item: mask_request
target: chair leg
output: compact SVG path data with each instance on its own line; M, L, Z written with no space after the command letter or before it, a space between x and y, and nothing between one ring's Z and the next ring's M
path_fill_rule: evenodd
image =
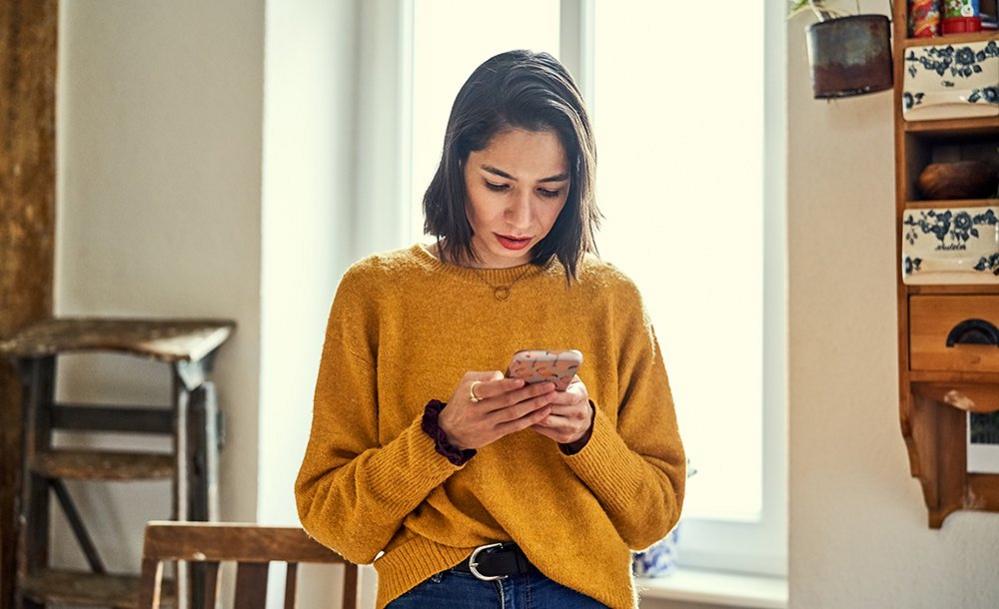
M20 389L19 404L8 411L0 411L0 609L13 609L15 605L15 589L14 582L17 570L19 518L18 509L22 487L23 433L23 409L24 397L27 393L27 372L21 359L10 358L0 365L0 385L6 385L12 388L16 387ZM10 362L13 369L9 374L5 363Z
M18 569L20 575L25 576L47 567L50 531L49 514L49 487L47 479L31 472L30 466L35 454L47 450L51 444L51 404L54 398L56 365L55 355L28 360L28 383L24 398L24 424L22 444L24 453L22 468L22 490L19 508L20 534ZM18 591L19 605L25 609L44 609L44 605L25 597Z
M191 400L191 391L187 386L178 367L174 365L172 369L172 403L174 434L173 445L175 460L175 475L172 481L173 501L171 512L171 519L177 521L186 521L191 519L188 491L190 487L189 458L189 404ZM187 609L191 607L187 565L174 561L174 571L177 609Z
M208 519L206 478L205 423L205 382L191 391L188 413L187 435L188 445L188 508L191 520L204 521ZM190 605L192 609L205 609L206 573L204 564L193 563L189 565L190 589Z
M206 379L198 386L189 390L185 431L187 461L185 469L187 477L186 491L188 516L191 521L217 521L219 508L218 501L218 415L217 398L214 384ZM192 609L211 609L204 606L209 584L209 574L203 564L191 564L188 569L189 587L188 600Z
M138 607L145 609L160 609L162 590L163 563L156 559L144 559L142 562L142 567L140 579L139 598L139 602Z
M213 382L205 382L203 386L204 390L204 434L202 446L205 464L204 488L206 516L207 521L214 522L220 520L219 507L219 494L218 490L219 472L220 435L219 426L221 415L218 405L216 388Z

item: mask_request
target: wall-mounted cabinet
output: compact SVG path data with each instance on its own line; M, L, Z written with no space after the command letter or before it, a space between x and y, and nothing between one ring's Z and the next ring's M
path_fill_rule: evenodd
M999 420L999 197L995 183L999 178L999 32L991 31L926 38L909 37L907 2L895 2L893 31L898 327L901 431L907 448L912 476L919 480L928 512L928 526L939 529L948 515L961 509L999 512L999 473L969 472L969 421Z

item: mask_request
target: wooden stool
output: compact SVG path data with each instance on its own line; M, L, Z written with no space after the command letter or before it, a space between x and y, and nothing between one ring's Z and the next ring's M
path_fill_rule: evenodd
M0 344L0 354L11 359L21 377L23 396L23 428L19 485L16 607L40 609L48 602L119 608L137 607L139 576L108 573L65 486L64 479L117 481L170 479L172 484L172 520L218 521L218 457L223 435L215 388L209 377L217 350L236 328L232 320L196 319L58 318L34 323ZM55 403L56 356L72 352L118 352L169 363L172 383L172 404L162 407ZM51 444L55 429L171 435L172 454L96 450L56 449ZM92 572L49 569L49 489L54 491ZM176 597L179 608L200 606L190 600L204 598L204 569L178 570L176 582L167 582L166 595Z

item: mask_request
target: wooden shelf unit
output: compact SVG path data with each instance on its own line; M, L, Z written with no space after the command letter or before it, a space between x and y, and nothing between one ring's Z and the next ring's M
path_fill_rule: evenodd
M999 40L999 32L993 31L928 38L908 38L907 2L895 2L893 15L894 123L896 198L896 270L898 315L900 426L909 457L911 475L919 480L928 512L928 526L939 529L948 515L959 509L999 512L999 474L967 473L966 429L968 412L990 412L999 410L999 372L973 362L990 360L999 347L957 344L955 348L927 356L922 352L913 369L912 338L919 335L920 350L937 344L935 334L928 342L926 326L944 323L934 315L940 305L961 315L964 302L975 302L979 313L984 305L993 322L999 327L999 284L957 285L905 285L901 274L903 214L908 210L941 207L999 206L999 198L947 201L921 200L915 186L916 178L940 147L999 143L999 117L906 122L902 115L905 57L910 48L926 45L953 45ZM910 311L915 301L920 312L915 331L910 326ZM963 358L948 360L949 353L961 349Z

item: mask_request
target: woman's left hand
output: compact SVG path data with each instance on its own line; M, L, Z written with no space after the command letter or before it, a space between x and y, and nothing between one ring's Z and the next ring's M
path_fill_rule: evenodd
M558 391L550 403L551 413L539 422L534 424L530 428L560 443L567 444L582 438L590 428L592 422L593 412L589 404L589 398L586 386L576 374L565 391Z

